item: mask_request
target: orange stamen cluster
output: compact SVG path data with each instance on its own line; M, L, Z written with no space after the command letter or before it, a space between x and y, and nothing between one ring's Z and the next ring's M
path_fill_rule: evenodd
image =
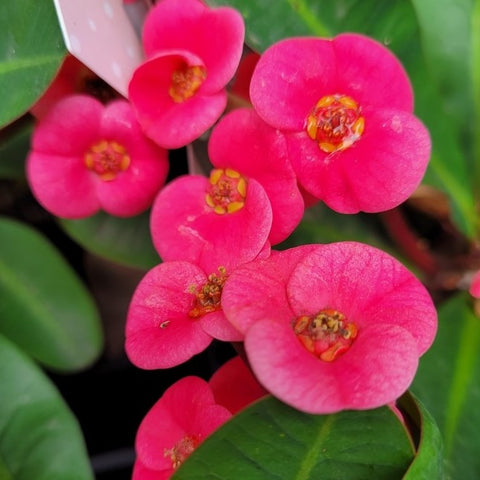
M206 203L218 214L233 213L243 208L245 202L247 186L247 180L236 171L229 169L213 169L209 178L210 185L205 198Z
M321 150L327 153L330 153L350 147L354 142L358 140L364 131L365 121L358 104L351 97L343 95L331 95L325 96L320 99L307 117L305 126L307 133L311 139L317 142Z
M200 439L196 436L186 435L181 439L170 449L164 449L164 457L169 457L171 460L173 469L177 469L196 448L200 444Z
M191 66L185 65L172 73L171 84L168 93L175 103L181 103L193 96L202 84L206 77L206 68L199 65Z
M93 144L84 156L84 161L87 168L97 174L102 180L107 181L115 179L118 173L127 169L130 164L130 157L124 146L114 141L109 141L103 140Z
M204 315L221 309L221 296L224 284L227 278L226 270L223 266L218 268L219 274L214 273L209 275L205 284L195 292L195 287L192 287L192 292L195 296L194 304L188 315L192 318L198 318Z
M299 340L306 349L322 360L327 362L331 362L349 349L357 335L358 331L356 325L351 322L347 322L346 317L341 313L332 309L325 309L313 316L302 316L295 320L293 324L293 330Z

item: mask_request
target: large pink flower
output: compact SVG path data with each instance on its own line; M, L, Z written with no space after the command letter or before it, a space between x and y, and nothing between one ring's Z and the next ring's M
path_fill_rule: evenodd
M210 160L214 167L224 169L229 168L240 172L244 175L259 182L265 190L271 203L273 217L269 240L273 245L282 241L290 235L302 218L304 210L304 203L297 185L297 180L288 158L285 139L279 131L272 128L267 124L251 109L244 108L235 110L224 116L213 129L208 146Z
M207 382L197 377L190 376L183 378L167 389L162 396L147 414L140 425L137 433L135 445L137 456L133 473L132 480L167 480L204 439L231 417L231 413L224 407L216 403L212 392Z
M120 216L136 215L150 206L158 191L165 181L168 170L167 151L159 147L144 136L127 101L118 100L104 106L94 98L84 95L73 95L58 102L37 124L33 134L31 151L27 160L27 177L34 195L41 204L54 215L67 218L80 218L89 216L101 209L113 215Z
M391 256L370 246L352 242L344 242L335 244L299 247L272 255L269 259L253 262L238 268L229 278L224 288L222 303L227 319L245 335L246 353L256 377L266 389L283 401L301 410L312 413L330 413L345 409L370 409L392 402L407 389L415 374L419 358L432 343L436 330L436 311L429 295L423 286L410 272Z
M356 34L342 34L331 40L316 38L294 38L281 41L268 48L259 61L252 77L250 94L252 102L260 116L269 124L285 133L290 157L300 183L307 191L323 201L333 209L342 213L375 212L390 209L407 199L421 181L430 155L430 140L427 130L413 114L413 95L407 75L399 62L384 46L369 38Z
M144 24L143 41L147 60L135 70L129 86L129 97L146 134L165 148L176 148L187 144L198 137L215 123L226 106L226 85L233 76L240 60L243 48L244 26L242 17L236 10L226 7L211 9L199 0L161 0L151 9Z

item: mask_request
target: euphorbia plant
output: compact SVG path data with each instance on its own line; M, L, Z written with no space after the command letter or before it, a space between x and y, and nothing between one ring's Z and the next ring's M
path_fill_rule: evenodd
M475 403L476 348L480 334L469 296L457 296L440 311L440 317L458 316L446 334L441 328L437 342L437 305L455 288L478 296L479 255L475 242L473 193L454 162L476 150L471 141L470 88L460 88L464 55L456 55L450 68L435 68L448 49L436 49L435 26L425 27L427 6L414 1L418 20L409 9L405 18L390 6L385 8L398 22L377 20L385 31L350 21L358 11L347 6L348 18L325 1L320 12L313 3L269 2L267 13L260 2L158 0L148 11L140 41L145 56L130 77L127 99L66 85L63 73L31 110L36 115L26 165L27 185L40 206L87 250L118 260L116 247L134 231L120 257L139 265L137 248L153 252L125 311L125 354L135 366L150 370L192 365L213 343L231 342L238 356L219 368L218 362L201 378L188 374L168 385L137 428L134 480L177 478L363 478L441 478L439 436L422 400L434 411L446 442L447 467L462 472L475 463L476 442L459 422L464 419L463 405ZM43 294L27 308L29 295L22 291L8 305L3 333L45 364L57 366L39 347L51 307L43 308ZM14 328L14 319L39 315L43 322L31 339L25 327L25 341ZM167 150L185 146L191 172L166 176L178 169ZM0 284L18 290L30 281L28 273L14 281L0 269ZM422 34L425 59L417 37L401 37L403 22ZM457 103L441 95L453 85L469 100ZM419 187L423 180L449 193L451 210L438 192ZM307 19L307 27L275 21L278 8L284 18ZM438 230L456 240L449 249L436 240ZM467 439L456 461L453 453L463 427ZM419 208L438 229L429 231L416 216ZM93 35L100 21L81 16ZM69 282L60 280L45 290L49 296ZM89 337L80 329L70 328L73 339ZM114 15L108 0L100 8L105 16ZM23 258L7 253L5 263L15 258L20 270ZM255 20L271 17L271 25L259 27ZM412 384L420 402L406 392ZM447 386L435 390L431 378ZM352 216L360 211L382 215ZM19 237L24 234L7 224ZM468 145L457 146L458 137Z

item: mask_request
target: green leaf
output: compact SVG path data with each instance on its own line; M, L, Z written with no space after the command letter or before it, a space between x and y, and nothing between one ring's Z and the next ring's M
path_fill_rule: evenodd
M439 328L434 344L421 359L419 368L413 385L412 390L421 400L436 420L444 440L447 478L464 479L476 479L480 470L480 438L478 434L480 427L480 411L477 407L480 403L480 320L472 313L471 300L467 294L459 294L439 308Z
M33 120L25 117L11 125L0 132L0 177L16 179L25 179L25 160L30 147L30 138L33 127Z
M346 411L333 415L311 415L300 412L271 397L267 397L252 405L233 418L207 439L185 462L172 478L176 480L206 480L210 479L237 480L301 480L316 479L329 480L390 479L400 478L407 469L413 458L412 445L403 427L393 412L386 407L365 411Z
M65 54L65 48L54 7L53 2L44 0L2 0L2 5L0 11L0 90L2 94L2 105L0 109L0 126L7 124L27 111L46 89L57 71Z
M443 444L440 432L432 416L421 402L411 394L407 392L399 401L399 406L404 414L407 414L411 424L416 426L419 432L419 442L414 460L410 466L402 480L443 480Z
M470 40L472 0L411 0L419 23L421 34L421 41L427 66L432 78L438 86L438 91L442 93L443 99L448 106L450 116L454 115L456 124L466 126L470 122L472 113L471 92L471 83L470 70L471 44Z
M111 216L103 212L88 218L79 220L59 220L60 224L71 237L86 249L109 260L130 266L148 269L160 263L160 259L152 244L149 227L149 211L131 218L120 218Z
M0 480L94 480L79 425L58 392L41 370L22 352L0 334L0 385L1 390L0 413Z
M304 0L207 0L208 3L214 6L230 6L240 11L245 21L246 27L246 42L252 48L259 51L263 51L270 45L283 38L302 35L329 36L330 30L318 14L321 9L321 2L315 2Z
M2 247L0 251L0 332L29 353L33 357L47 366L60 370L77 370L91 364L102 350L102 336L98 313L90 295L74 272L51 244L41 235L27 226L5 218L0 218L0 237Z

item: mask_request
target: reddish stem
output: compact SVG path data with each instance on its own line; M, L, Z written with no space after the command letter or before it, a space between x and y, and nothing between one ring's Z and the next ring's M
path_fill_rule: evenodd
M432 276L438 273L439 268L435 259L425 247L422 241L409 226L402 212L398 207L381 214L381 218L391 237L394 241L408 258L427 275Z

